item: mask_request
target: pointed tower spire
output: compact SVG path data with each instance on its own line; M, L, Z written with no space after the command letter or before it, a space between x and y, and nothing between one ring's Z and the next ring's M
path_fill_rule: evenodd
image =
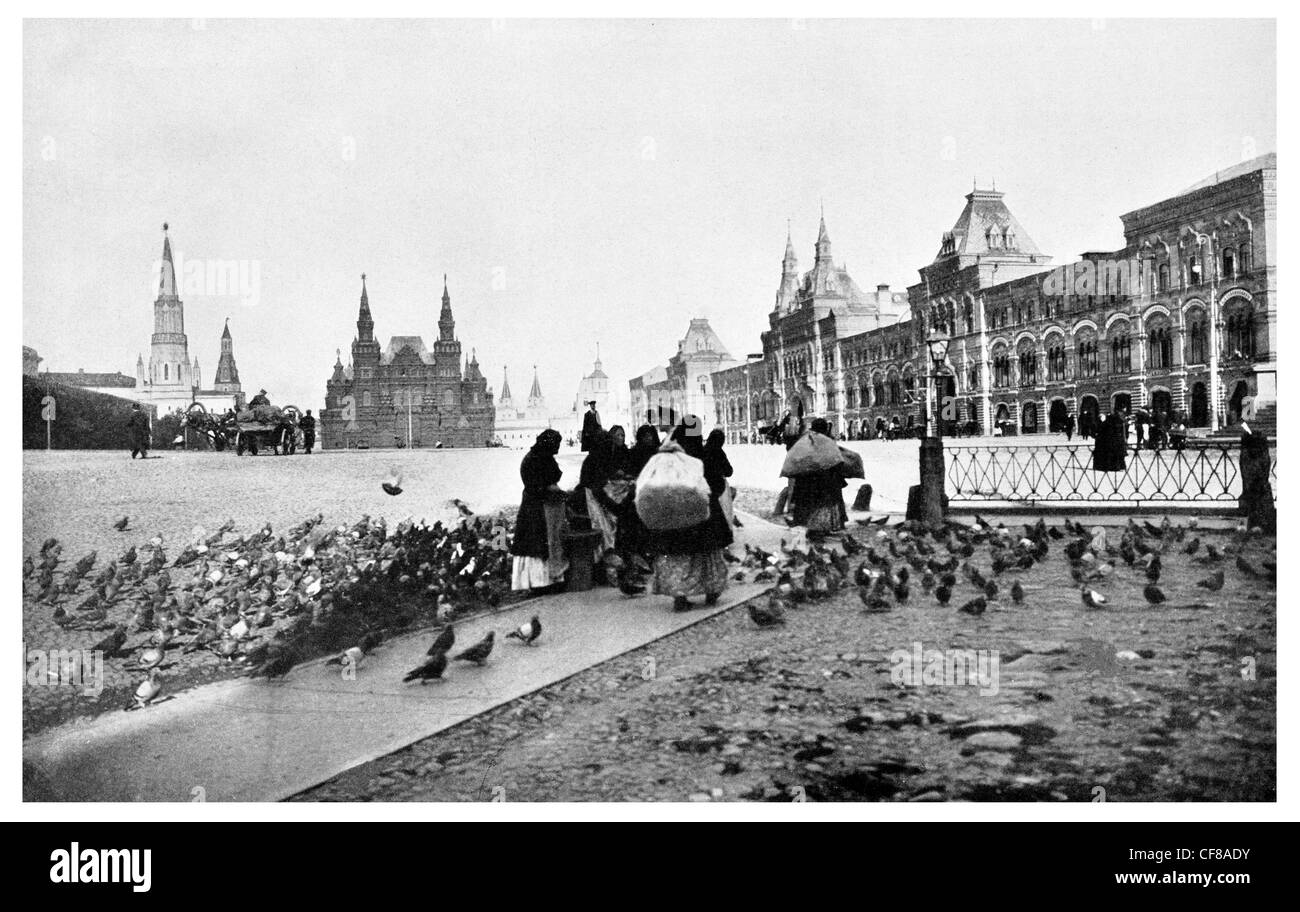
M362 287L359 308L359 314L357 322L358 334L358 340L367 343L373 342L373 335L374 323L369 306L366 278L366 273L361 273Z
M169 225L165 221L163 225L164 237L164 242L161 265L161 271L159 291L159 299L176 299L178 294L175 271L168 233Z
M498 400L498 404L507 404L511 402L511 394L508 379L508 367L503 367L503 384L501 394Z
M440 341L451 342L455 339L454 331L455 323L451 307L451 302L447 282L447 275L444 273L444 286L441 311L438 323L440 331Z
M823 263L829 264L831 260L831 241L828 234L824 214L824 203L822 209L818 236L816 244L816 257L815 262L819 265Z
M534 365L534 376L531 389L529 395L529 400L542 400L542 391L541 393L537 369L537 365Z
M782 265L782 271L783 277L788 276L792 276L797 274L798 263L792 239L792 231L789 218L787 221L787 243Z

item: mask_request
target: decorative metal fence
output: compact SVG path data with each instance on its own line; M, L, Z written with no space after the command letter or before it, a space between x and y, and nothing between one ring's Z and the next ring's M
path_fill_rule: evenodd
M944 446L947 496L952 503L1000 501L1021 502L1098 502L1121 503L1174 502L1235 503L1243 490L1237 442L1190 443L1183 450L1129 452L1123 472L1101 472L1092 470L1092 445L1036 445ZM1276 498L1276 449L1272 451L1271 480Z

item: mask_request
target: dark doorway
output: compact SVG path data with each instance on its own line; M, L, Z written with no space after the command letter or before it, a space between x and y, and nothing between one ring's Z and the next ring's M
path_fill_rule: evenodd
M1066 421L1068 414L1068 410L1063 399L1057 399L1052 401L1049 410L1049 432L1064 432L1066 425Z
M1191 397L1191 407L1190 424L1194 427L1206 427L1210 424L1208 393L1205 383L1198 382L1193 385Z
M1113 405L1115 410L1121 411L1131 411L1132 405L1131 395L1127 393L1116 393L1113 398Z
M1244 381L1238 381L1235 386L1231 397L1228 404L1228 415L1230 424L1238 423L1241 419L1243 399L1248 395L1248 384Z
M1037 404L1033 402L1027 402L1021 405L1021 432L1024 434L1034 434L1038 432L1038 425Z
M1173 410L1172 397L1169 391L1163 390L1154 390L1151 395L1151 405L1153 416L1163 414L1167 420L1171 415Z

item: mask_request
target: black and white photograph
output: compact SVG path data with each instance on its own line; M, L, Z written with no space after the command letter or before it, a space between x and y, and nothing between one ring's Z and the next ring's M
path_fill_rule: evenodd
M622 820L668 805L673 819L802 817L800 806L961 805L966 816L1031 805L1039 820L1079 813L1159 820L1173 806L1273 814L1279 800L1279 437L1283 432L1279 280L1277 11L1164 9L1055 19L995 8L906 18L791 17L789 8L727 18L522 11L523 18L270 18L121 17L107 10L15 22L21 47L20 251L10 273L21 294L21 614L21 805L47 819L62 806L170 804L180 820L234 802L270 818L350 803L445 805L471 820L490 804ZM906 808L891 819L940 820L932 809Z

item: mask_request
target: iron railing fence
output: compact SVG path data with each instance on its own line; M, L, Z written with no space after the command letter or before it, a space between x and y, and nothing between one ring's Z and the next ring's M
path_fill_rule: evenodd
M1242 493L1238 443L1237 442L1191 442L1182 450L1129 452L1123 472L1093 471L1091 444L945 446L946 492L950 502L1024 501L1039 502L1108 502L1112 503L1177 502L1235 503ZM1271 481L1276 499L1277 454L1272 449Z

